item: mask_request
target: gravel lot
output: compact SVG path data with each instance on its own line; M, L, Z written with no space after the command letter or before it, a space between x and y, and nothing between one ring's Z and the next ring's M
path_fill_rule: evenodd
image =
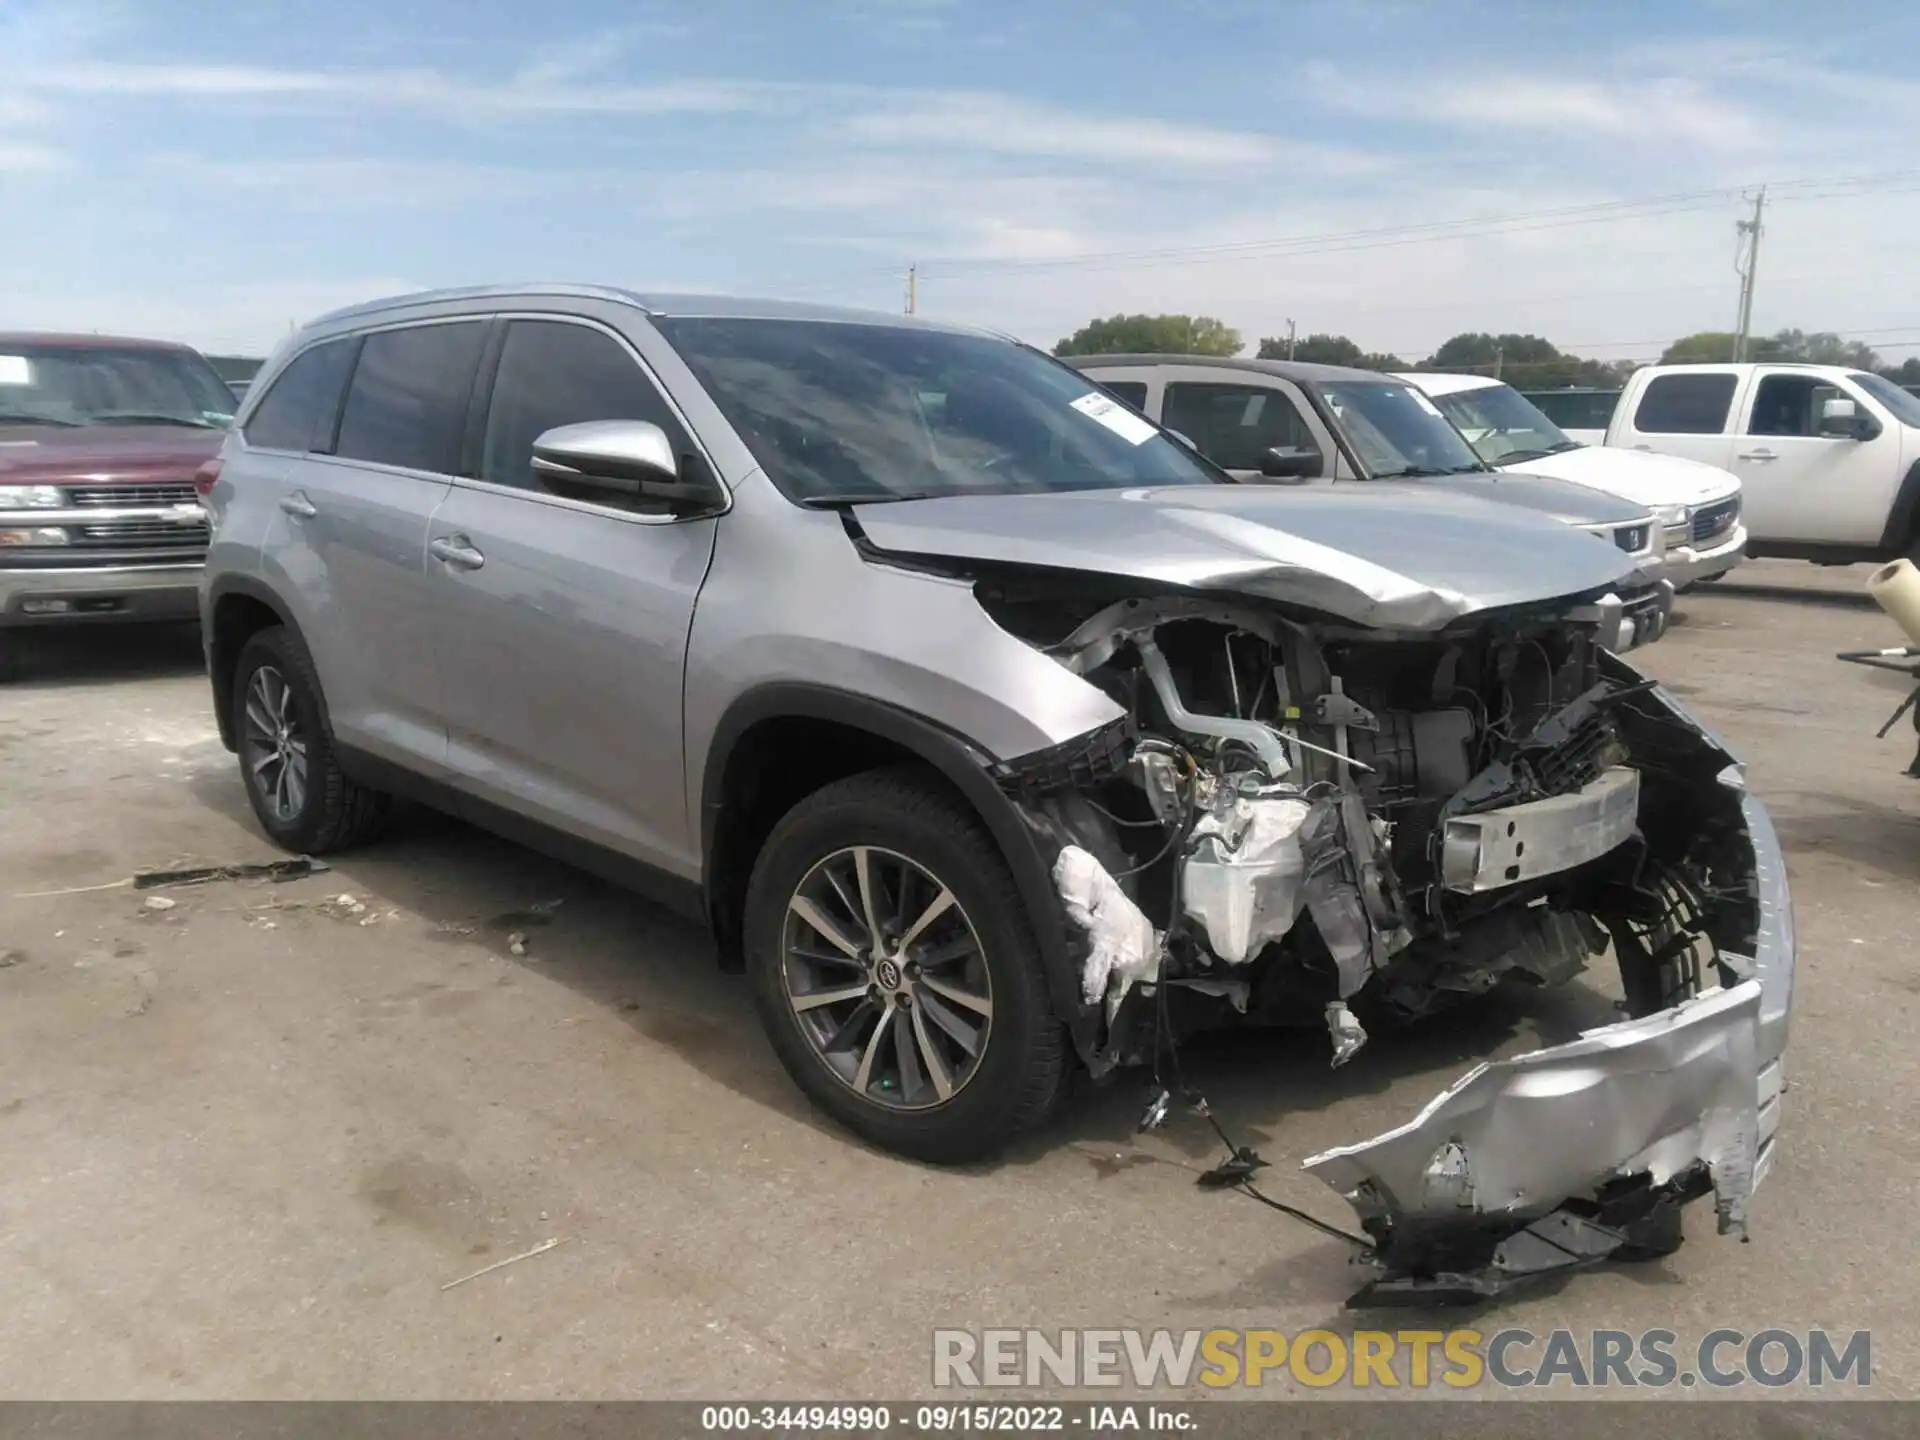
M1237 1196L1199 1192L1191 1182L1218 1147L1197 1118L1136 1142L1137 1084L1085 1094L1057 1127L996 1167L941 1173L872 1153L816 1120L773 1062L738 978L717 973L704 935L627 894L448 820L421 814L322 877L168 890L174 908L148 912L130 889L22 899L161 866L271 859L215 734L192 632L37 637L0 700L0 1112L0 1397L878 1397L924 1393L935 1325L1353 1327L1340 1302L1358 1283L1341 1246ZM1920 791L1902 776L1913 734L1873 739L1901 686L1830 659L1836 649L1896 643L1892 623L1856 600L1861 573L1775 562L1681 600L1682 623L1643 659L1741 750L1790 851L1802 946L1783 1151L1746 1245L1715 1239L1702 1209L1673 1260L1588 1274L1485 1320L1531 1328L1872 1328L1875 1394L1920 1397L1920 1340L1910 1318L1920 1250L1905 1210L1920 1185L1920 971L1913 948L1920 877ZM1593 1020L1594 995L1505 995L1372 1047L1336 1078L1319 1043L1260 1036L1190 1050L1192 1074L1232 1126L1275 1163L1268 1191L1346 1224L1345 1206L1291 1167L1304 1154L1396 1123L1485 1051L1528 1048ZM559 1247L450 1290L447 1282L552 1238Z

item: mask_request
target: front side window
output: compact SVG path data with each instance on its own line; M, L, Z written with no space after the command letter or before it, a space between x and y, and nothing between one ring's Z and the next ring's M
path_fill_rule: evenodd
M1633 424L1640 433L1717 435L1724 433L1738 377L1730 373L1687 374L1675 373L1653 377L1636 410Z
M418 470L449 473L453 468L485 326L478 320L377 331L365 336L343 409L335 452L341 457Z
M1763 377L1756 390L1747 432L1755 436L1816 437L1820 435L1819 420L1824 402L1841 394L1837 387L1815 376L1799 374L1776 374Z
M915 327L803 320L685 317L655 321L780 490L796 503L872 502L938 496L1062 491L1147 485L1222 483L1222 476L1134 411L1070 368L1025 347L998 338Z
M1536 459L1578 448L1545 414L1512 388L1503 384L1469 389L1431 397L1446 418L1463 434L1479 456L1490 464L1504 464Z
M1259 471L1267 450L1307 450L1317 448L1313 434L1291 399L1279 390L1254 386L1218 383L1176 382L1167 384L1162 410L1165 427L1187 436L1211 461L1227 470Z
M1483 462L1427 396L1404 383L1377 381L1316 382L1315 388L1344 431L1372 479L1447 474L1483 469Z
M678 443L680 429L659 391L630 354L614 338L597 329L564 321L516 320L509 324L492 391L480 465L480 479L520 488L546 489L531 468L533 443L541 433L560 426L598 420L640 420L660 425Z
M223 428L231 423L235 401L212 366L194 351L165 346L67 345L31 345L0 341L0 425L32 425L64 428L150 425L205 429Z
M337 412L355 342L340 340L320 344L298 355L276 376L242 429L249 446L305 452L321 441L323 429L329 427Z

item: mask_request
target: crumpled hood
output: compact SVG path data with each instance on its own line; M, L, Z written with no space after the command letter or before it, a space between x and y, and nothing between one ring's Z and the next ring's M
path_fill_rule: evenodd
M1539 467L1530 462L1524 469L1471 472L1406 481L1364 482L1419 485L1532 510L1565 523L1581 525L1601 524L1622 525L1649 518L1649 506L1608 491L1539 472Z
M119 480L187 477L218 452L228 432L223 429L198 429L170 426L95 426L76 428L0 425L0 484L47 484L77 481L108 483Z
M1639 580L1633 561L1608 542L1527 510L1414 486L1294 487L1219 485L940 498L853 506L853 515L874 548L897 555L994 562L1122 576L1197 589L1237 592L1305 606L1352 622L1386 628L1428 630L1477 611L1575 596Z
M1697 505L1740 492L1740 479L1727 470L1690 459L1623 448L1595 445L1517 462L1516 472L1552 477L1606 492L1649 508L1665 505Z

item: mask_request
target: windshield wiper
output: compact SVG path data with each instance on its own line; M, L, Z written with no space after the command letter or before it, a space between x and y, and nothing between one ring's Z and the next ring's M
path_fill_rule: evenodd
M1563 453L1580 448L1586 448L1582 443L1568 439L1550 446L1544 453L1551 455Z
M1375 472L1375 478L1380 479L1407 478L1434 478L1444 476L1455 472L1440 468L1408 465L1399 469Z
M154 412L121 411L100 413L92 417L94 423L103 424L125 423L134 424L163 424L181 426L189 428L219 428L211 422L177 415Z
M1543 458L1554 452L1550 450L1541 448L1528 448L1509 451L1503 454L1499 459L1502 464L1532 460Z
M844 505L879 504L953 497L965 493L986 493L951 491L834 493L804 497L797 502L807 508L832 508Z
M65 428L79 428L79 422L46 416L20 414L0 413L0 425L44 425Z

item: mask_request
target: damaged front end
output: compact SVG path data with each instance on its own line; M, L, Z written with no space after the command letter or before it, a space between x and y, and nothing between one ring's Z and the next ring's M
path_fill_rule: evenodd
M1793 968L1792 922L1778 842L1731 755L1670 696L1612 655L1591 604L1532 604L1454 618L1435 630L1384 631L1266 601L1177 593L1116 595L1088 577L1009 571L975 581L980 602L997 623L1100 689L1126 713L1101 731L1000 766L996 776L1040 839L1079 950L1082 1010L1070 1018L1090 1071L1153 1061L1185 1032L1244 1022L1324 1025L1333 1065L1345 1064L1383 1024L1420 1016L1514 976L1557 985L1611 952L1626 1018L1555 1047L1478 1066L1402 1127L1305 1162L1357 1210L1380 1270L1367 1301L1489 1298L1520 1279L1677 1244L1678 1207L1711 1192L1723 1233L1744 1233L1748 1203L1772 1159Z

